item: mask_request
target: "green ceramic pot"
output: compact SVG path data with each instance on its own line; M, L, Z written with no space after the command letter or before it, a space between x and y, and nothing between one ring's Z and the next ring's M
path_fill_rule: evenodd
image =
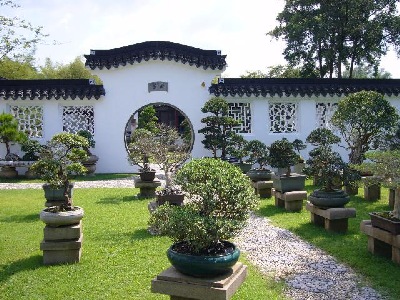
M325 208L341 208L345 206L350 200L350 198L346 192L342 190L337 190L329 192L324 191L320 190L316 190L308 196L308 200L314 205L318 207Z

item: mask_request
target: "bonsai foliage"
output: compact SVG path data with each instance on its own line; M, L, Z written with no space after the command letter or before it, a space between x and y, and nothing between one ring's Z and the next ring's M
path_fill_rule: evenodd
M146 129L142 128L136 128L131 136L131 141L128 146L128 159L131 163L140 167L144 171L151 171L150 162L153 158L153 155L151 151L154 143L154 137L153 133Z
M262 142L258 140L253 140L248 142L246 147L249 152L249 157L248 161L252 163L253 164L258 163L259 167L262 171L268 163L268 159L269 153L267 146Z
M88 141L88 145L90 146L86 149L88 157L89 156L93 155L92 154L90 150L90 148L95 148L95 141L92 134L87 130L80 130L76 133L80 136L85 137Z
M175 128L168 126L164 124L157 124L157 134L154 139L153 145L149 145L155 163L160 165L165 172L166 184L165 188L169 190L172 186L172 176L176 171L189 157L189 153L187 150L187 146L183 139L182 140L178 132Z
M237 134L236 134L232 137L230 145L227 148L227 154L239 160L239 163L244 163L244 158L249 156L249 150L247 146L248 142L241 135Z
M394 209L391 216L400 220L400 172L399 174L400 166L400 150L388 150L386 151L370 151L365 154L365 156L368 161L363 163L359 165L354 166L357 170L365 172L370 172L374 174L374 176L367 176L368 184L380 182L386 187L395 189L395 198Z
M4 112L0 114L0 142L5 143L6 149L6 154L5 158L7 161L11 154L10 145L11 142L20 142L18 143L25 141L27 138L26 134L19 130L19 128L18 121L10 114L4 113Z
M27 161L35 161L39 159L39 155L41 151L43 146L36 140L27 139L21 143L21 151L25 152L25 153L22 158L22 160Z
M330 129L326 128L317 128L310 133L306 139L306 142L316 147L325 146L327 146L340 143L341 139L336 135Z
M201 123L205 123L205 126L197 132L204 134L204 139L202 142L205 148L212 151L214 158L216 158L219 150L221 151L221 158L226 159L227 148L230 144L233 137L237 134L232 131L232 127L239 125L241 123L228 115L229 105L223 98L213 97L205 103L201 110L204 113L210 113L210 115L201 119Z
M157 129L157 127L158 119L156 115L156 111L153 105L149 105L145 107L144 107L139 114L138 122L138 126L137 128L145 129L153 133L156 133Z
M378 136L383 132L392 130L397 123L399 117L394 107L390 105L389 101L385 100L382 94L372 91L361 91L347 96L338 103L338 107L331 120L332 124L337 128L347 144L350 151L349 156L349 162L353 164L361 164L364 159L364 154L369 150L374 149L372 142L374 138Z
M277 168L282 168L286 169L286 176L290 176L291 171L291 167L300 161L300 156L295 152L294 148L293 143L289 142L286 138L283 138L274 142L268 147L269 150L268 161L271 166Z
M251 211L257 207L258 201L247 177L236 167L226 161L210 158L194 159L185 165L177 172L176 181L189 195L191 201L183 206L177 206L161 205L151 216L149 224L159 229L161 234L166 235L176 242L185 241L192 254L206 254L219 246L223 240L231 239L244 225Z
M32 165L31 169L53 188L64 188L65 203L60 207L63 209L70 209L72 205L72 202L68 195L70 183L70 179L72 175L78 175L86 173L87 169L82 165L82 161L88 160L87 159L86 149L89 147L87 139L79 135L65 132L54 135L46 144L42 149L40 153L39 160Z

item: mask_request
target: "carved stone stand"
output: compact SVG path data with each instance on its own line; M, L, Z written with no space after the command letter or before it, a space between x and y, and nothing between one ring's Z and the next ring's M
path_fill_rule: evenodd
M374 185L364 186L364 196L365 200L370 201L374 201L380 199L381 195L381 185L379 184L372 184Z
M142 198L155 198L156 194L156 188L160 186L161 186L161 181L157 179L156 179L153 181L142 181L142 180L138 178L139 179L135 179L135 186L136 188L140 188L140 192L138 196Z
M273 181L256 181L252 183L252 184L255 190L255 193L261 197L259 198L270 198L272 194Z
M348 219L356 216L356 212L355 208L331 208L323 209L316 206L309 202L307 202L306 206L306 210L310 211L311 215L311 222L318 226L323 226L326 230L331 231L345 233L348 229Z
M55 227L45 226L44 231L44 240L40 243L40 248L43 252L43 263L46 265L69 263L76 263L80 261L83 236L82 229L82 220L78 224Z
M372 253L381 255L392 259L393 262L400 264L400 235L395 235L389 232L376 227L373 227L370 220L363 220L360 225L360 230L368 236L368 250Z
M247 266L239 262L232 267L231 273L210 279L208 278L198 278L184 275L179 273L173 266L159 274L156 278L152 280L151 287L151 292L169 295L171 300L191 300L195 299L202 300L227 300L231 298L245 280L247 273Z
M303 200L307 199L307 192L305 191L294 191L282 193L282 192L275 190L275 206L279 207L283 207L288 211L301 211L302 209L303 204Z

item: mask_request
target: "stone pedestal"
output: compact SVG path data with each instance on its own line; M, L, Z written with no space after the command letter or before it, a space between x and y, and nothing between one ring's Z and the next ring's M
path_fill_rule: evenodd
M202 300L227 300L231 298L246 278L247 272L247 267L241 263L239 262L232 267L232 272L227 274L210 279L211 278L198 278L180 274L173 266L159 274L156 278L152 280L151 287L151 292L169 295L171 300L191 300L195 299Z
M138 196L142 198L155 198L156 196L156 188L160 186L161 186L161 181L157 179L156 179L153 181L143 181L140 179L135 179L135 187L140 189L140 192Z
M272 180L270 181L256 181L252 183L253 186L255 190L255 193L261 197L259 198L270 198L272 194L273 181Z
M316 206L309 202L307 202L306 206L306 210L310 211L311 217L311 222L318 226L323 226L326 230L331 231L345 233L348 229L348 219L356 217L356 212L355 208L331 208L323 209Z
M379 184L375 184L366 186L364 186L364 196L365 200L370 201L374 201L380 199L381 195L381 185Z
M307 192L305 191L295 191L287 192L283 193L280 191L275 190L275 205L278 207L283 207L288 211L301 211L302 209L303 204L303 200L307 199Z
M392 210L394 209L395 197L395 189L391 189L393 188L389 189L389 209Z
M400 235L394 235L389 232L376 227L373 227L370 220L363 220L360 225L360 230L368 236L368 251L374 254L382 255L386 257L391 258L394 263L400 264Z
M44 240L40 243L40 248L43 252L43 263L46 265L58 264L67 263L76 263L80 261L82 244L83 237L82 228L82 223L81 220L79 224L70 225L55 227L51 227L47 225L44 229Z

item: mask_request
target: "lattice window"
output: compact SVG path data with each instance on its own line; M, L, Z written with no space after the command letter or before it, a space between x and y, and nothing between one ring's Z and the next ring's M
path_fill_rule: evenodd
M338 104L339 103L322 102L320 103L316 103L316 109L317 127L328 128L330 128L330 121L333 115L337 108Z
M251 133L251 116L250 103L229 103L229 110L228 115L236 120L238 120L242 123L238 126L233 127L232 130L237 133Z
M270 131L276 133L288 133L297 131L297 125L298 105L295 103L271 103L269 106Z
M63 131L68 132L75 133L81 130L85 130L89 131L94 136L94 110L93 106L63 106L62 116L63 126Z
M25 132L29 138L43 138L43 106L10 106L10 112L18 122L19 126L19 130Z

